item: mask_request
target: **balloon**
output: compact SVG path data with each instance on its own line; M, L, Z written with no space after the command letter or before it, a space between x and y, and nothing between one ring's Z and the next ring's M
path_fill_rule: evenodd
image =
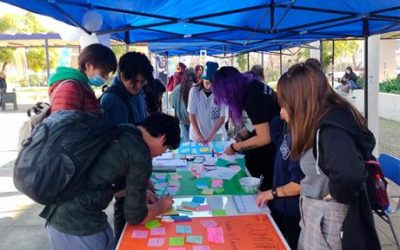
M87 11L83 16L82 21L82 25L88 30L93 32L98 30L101 28L103 20L101 14L98 13L98 12L91 10L89 11Z
M107 34L103 35L99 35L98 37L99 43L100 43L105 46L110 47L111 47L110 44L110 34Z
M83 31L79 28L73 27L68 25L64 25L66 26L62 28L60 34L61 39L67 42L71 42L78 41L82 35L83 33Z
M95 43L99 43L99 41L97 37L98 36L87 35L89 34L84 33L80 38L79 40L81 48L82 49L83 49L88 46Z

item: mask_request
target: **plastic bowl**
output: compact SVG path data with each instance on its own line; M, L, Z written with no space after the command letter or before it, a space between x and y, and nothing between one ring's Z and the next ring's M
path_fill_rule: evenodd
M256 192L260 182L260 180L259 178L251 177L244 177L239 179L239 182L243 190L247 193L254 193Z

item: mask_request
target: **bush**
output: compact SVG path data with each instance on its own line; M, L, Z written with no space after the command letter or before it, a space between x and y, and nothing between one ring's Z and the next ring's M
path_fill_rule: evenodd
M397 78L384 81L379 84L379 91L382 92L397 94L400 94L400 79L398 76Z

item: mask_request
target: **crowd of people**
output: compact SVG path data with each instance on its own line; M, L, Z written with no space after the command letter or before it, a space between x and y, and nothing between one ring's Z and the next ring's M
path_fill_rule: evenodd
M292 249L380 249L365 186L366 176L364 161L370 158L375 144L374 136L367 128L365 119L354 107L332 89L318 61L314 59L291 66L279 79L276 92L265 82L264 69L259 65L244 73L231 66L219 67L218 63L211 62L191 68L180 62L169 87L153 78L153 68L146 55L136 52L127 52L118 60L109 48L98 43L84 48L79 57L79 69L59 67L49 81L49 93L51 101L51 114L63 110L72 110L102 115L116 124L132 124L136 127L135 133L123 132L102 154L88 176L87 192L63 203L46 206L40 215L47 220L46 230L54 249L114 249L126 222L134 224L144 223L171 208L173 202L171 196L157 197L150 181L151 169L151 158L161 154L168 149L176 149L181 141L194 141L200 143L229 139L225 125L230 121L239 131L233 136L234 142L223 151L227 154L244 153L249 173L263 180L255 203L260 206L268 205L277 224ZM176 117L161 113L161 95L167 90L171 92L170 101ZM91 86L101 86L115 71L116 77L98 100ZM116 201L114 208L114 234L103 211L115 197ZM106 183L122 184L119 190L104 188ZM353 81L349 72L349 85Z

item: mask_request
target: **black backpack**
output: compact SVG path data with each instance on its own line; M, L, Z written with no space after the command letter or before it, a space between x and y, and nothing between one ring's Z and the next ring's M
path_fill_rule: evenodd
M60 111L51 115L38 125L34 129L30 137L23 142L22 147L15 162L13 179L15 187L20 191L35 201L45 205L57 203L68 200L82 193L85 189L88 175L88 170L92 167L104 148L111 144L117 136L121 133L122 129L101 117L94 115L77 111Z

